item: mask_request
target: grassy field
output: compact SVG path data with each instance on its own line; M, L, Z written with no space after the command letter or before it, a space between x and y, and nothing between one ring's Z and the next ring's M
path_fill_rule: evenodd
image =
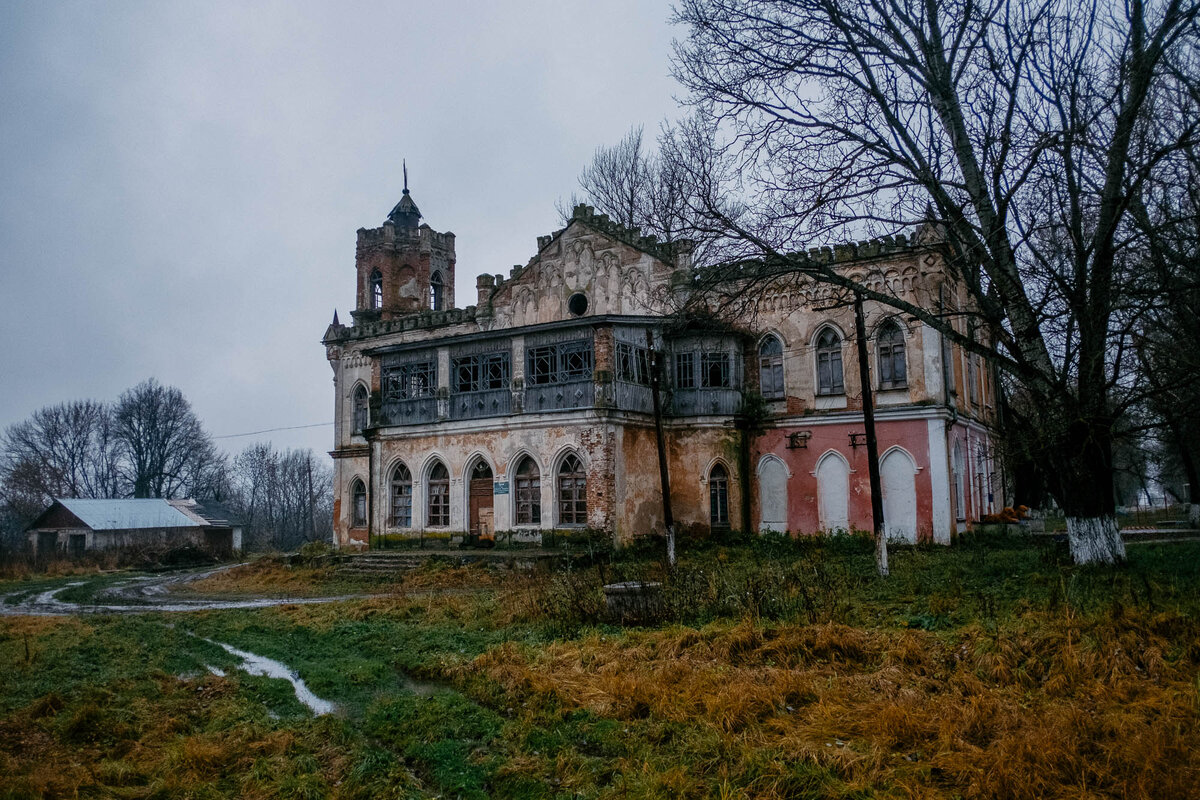
M238 595L370 594L338 603L213 612L62 618L0 617L0 797L258 798L511 797L1187 798L1200 795L1200 543L1132 546L1129 565L1120 569L1075 569L1054 546L1004 539L894 551L891 579L874 578L869 543L845 539L687 549L672 577L652 558L634 554L565 572L521 576L431 566L384 585L349 581L332 570L263 561L189 585L186 590ZM629 579L665 579L662 619L638 628L605 623L601 583ZM247 675L217 642L276 659L296 670L314 693L337 704L335 714L313 717L286 681ZM27 580L0 584L0 595L55 584Z

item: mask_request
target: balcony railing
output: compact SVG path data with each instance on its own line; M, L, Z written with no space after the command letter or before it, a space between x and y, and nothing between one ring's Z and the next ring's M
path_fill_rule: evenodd
M508 388L503 388L451 394L449 402L449 413L451 419L466 419L507 415L511 410L512 391Z

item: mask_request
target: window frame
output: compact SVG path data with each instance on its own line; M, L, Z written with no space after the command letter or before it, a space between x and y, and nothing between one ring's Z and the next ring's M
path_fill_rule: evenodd
M556 472L556 502L559 525L563 527L583 527L587 525L588 514L587 501L587 476L582 461L576 453L570 453L562 459Z
M825 325L818 333L814 346L816 374L815 394L819 396L837 396L845 394L843 351L844 339L835 328ZM823 381L822 367L827 367L829 380L827 386ZM828 341L826 337L832 337L832 341ZM834 372L836 364L836 381Z
M730 353L726 351L700 351L699 387L703 389L733 389L733 379L732 358ZM718 376L718 382L712 382L714 367Z
M506 350L488 353L480 353L452 358L451 373L453 379L451 386L453 393L458 394L506 389L511 387L511 355Z
M445 283L440 270L434 270L430 277L430 285L429 308L433 311L439 311L444 310L445 294Z
M907 370L906 341L903 328L893 319L886 321L876 332L876 348L878 375L878 389L883 390L900 389L907 388Z
M709 471L707 480L709 492L709 520L711 528L726 528L730 527L729 516L729 499L728 495L729 483L729 473L723 464L717 462Z
M518 463L513 475L514 523L518 526L541 526L541 502L540 469L531 456L525 455Z
M368 284L369 298L369 308L372 310L380 310L383 306L383 277L380 269L374 269L370 275Z
M528 349L526 353L526 385L537 386L587 381L591 380L594 364L593 344L591 339L578 339L569 341L535 346Z
M389 526L396 528L412 528L413 494L413 483L411 471L404 462L400 462L393 468L389 484L390 492L389 515ZM400 475L402 469L404 477Z
M355 478L351 485L351 528L356 529L365 528L367 524L368 509L366 485L361 478Z
M786 393L784 379L784 352L782 340L776 334L768 334L761 342L758 349L759 377L759 393L765 399L783 399ZM768 347L773 344L777 348L765 353Z
M450 526L450 473L444 462L439 460L430 467L426 484L426 527L443 528ZM441 470L441 476L438 476L438 470Z
M370 425L369 390L361 383L356 383L352 396L352 434L361 435Z
M384 368L381 379L383 386L384 399L388 401L420 399L436 396L438 382L436 357L421 361L415 361Z

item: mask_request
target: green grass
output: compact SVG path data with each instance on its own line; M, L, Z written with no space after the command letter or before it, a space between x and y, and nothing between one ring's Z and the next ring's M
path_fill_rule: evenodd
M686 548L672 577L652 555L632 553L569 573L488 578L478 570L430 569L389 594L328 604L178 614L106 615L71 619L0 617L0 798L55 796L155 797L819 797L1184 796L1200 782L1200 757L1190 743L1200 731L1200 543L1130 546L1127 567L1075 568L1053 544L1000 537L945 547L894 548L890 579L875 577L870 543L856 538ZM653 577L667 582L663 621L635 629L613 625L602 616L602 581ZM338 711L316 719L297 701L289 683L236 672L234 658L206 638L285 662ZM294 586L297 574L279 565L258 567L252 580ZM8 583L0 592L37 593L81 577ZM343 584L333 572L303 572L313 595ZM115 579L106 574L71 590L86 599ZM434 691L410 692L410 677L434 685Z

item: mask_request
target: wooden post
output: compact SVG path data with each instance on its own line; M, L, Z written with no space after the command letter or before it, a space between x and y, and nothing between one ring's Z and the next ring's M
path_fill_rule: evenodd
M862 295L855 291L854 302L856 334L866 443L871 497L873 533L876 546L876 564L880 577L887 577L889 573L887 548L877 441L873 407L873 399L870 379L869 358Z
M646 339L650 363L650 384L652 400L663 507L664 523L666 528L667 544L667 558L669 569L674 569L676 560L674 523L671 502L668 466L665 448L659 387L661 366L658 351L654 346L652 332L647 328Z

